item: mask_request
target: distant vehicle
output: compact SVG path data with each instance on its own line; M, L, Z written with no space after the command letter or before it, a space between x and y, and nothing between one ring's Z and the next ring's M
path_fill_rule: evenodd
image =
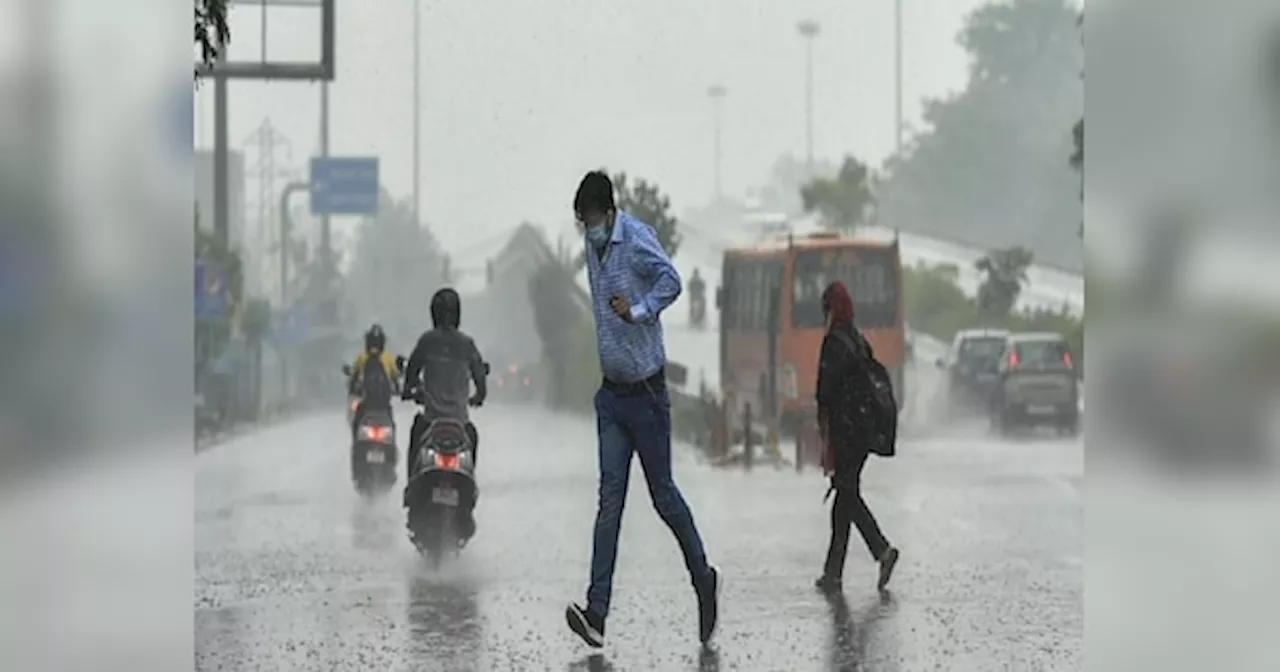
M497 370L492 382L493 389L498 398L513 401L534 401L536 397L536 382L534 367L527 365L512 364Z
M1062 434L1077 435L1079 431L1079 405L1080 381L1074 357L1065 338L1061 334L1045 332L1009 333L999 354L996 384L991 397L990 420L992 429L1004 435L1019 427L1053 426Z
M736 426L747 402L759 418L773 408L778 414L781 430L785 435L809 436L814 422L818 355L825 332L821 295L829 283L840 279L849 287L855 302L855 321L872 345L876 357L890 373L900 409L904 405L903 374L906 352L901 260L897 241L874 241L822 233L804 237L787 237L778 241L725 250L721 286L716 293L716 305L720 312L720 368L725 399L730 401L731 426ZM807 444L801 451L810 462L817 453Z
M948 380L946 391L947 413L951 419L967 411L983 416L989 407L991 395L997 385L999 363L1009 332L1003 329L973 329L957 332L946 355L935 362L937 367L947 372Z

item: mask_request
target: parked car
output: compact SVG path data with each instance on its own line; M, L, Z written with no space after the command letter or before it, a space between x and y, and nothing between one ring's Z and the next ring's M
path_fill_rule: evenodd
M990 399L998 381L998 365L1010 332L1002 329L972 329L959 331L954 337L950 348L944 357L936 360L936 366L947 372L946 405L948 416L954 418L966 411L978 417L985 415L990 404Z
M989 418L993 429L1004 435L1019 427L1053 426L1062 434L1077 435L1080 427L1079 399L1080 381L1074 357L1065 338L1061 334L1046 332L1010 333L1006 338L998 360L996 384L992 393Z

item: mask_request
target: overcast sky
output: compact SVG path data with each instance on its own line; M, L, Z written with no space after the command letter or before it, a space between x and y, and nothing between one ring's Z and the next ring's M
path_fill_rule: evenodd
M734 195L762 181L774 159L785 152L804 153L804 47L796 22L811 17L823 25L815 44L815 155L833 160L848 152L877 164L893 150L893 1L855 2L828 0L618 0L458 1L422 0L422 213L447 249L465 250L509 230L525 219L558 227L568 218L573 191L583 171L603 165L653 179L669 192L679 210L706 202L713 192L712 112L705 88L718 81L730 89L725 108L724 179L726 192ZM398 197L412 192L412 0L339 1L337 80L331 85L331 154L380 156L383 183ZM963 88L968 60L954 38L978 0L905 0L905 101L909 125L919 119L920 100ZM234 82L231 87L231 140L237 149L266 116L292 141L293 163L301 168L318 146L320 86L311 84ZM268 59L309 59L318 56L319 11L280 8L268 12ZM243 4L232 12L232 60L261 58L261 9ZM197 92L197 144L212 144L212 86Z

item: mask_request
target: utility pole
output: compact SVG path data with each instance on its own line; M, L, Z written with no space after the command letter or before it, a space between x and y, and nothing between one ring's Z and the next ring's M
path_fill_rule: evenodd
M723 100L727 93L727 88L719 84L708 87L707 93L712 101L713 109L714 137L714 192L716 204L723 200L722 181L722 134L723 112Z
M895 0L895 143L896 155L901 156L903 144L903 36L903 0Z
M820 24L812 20L805 20L798 24L799 32L806 42L806 158L809 177L813 177L814 167L813 130L813 41L820 31Z

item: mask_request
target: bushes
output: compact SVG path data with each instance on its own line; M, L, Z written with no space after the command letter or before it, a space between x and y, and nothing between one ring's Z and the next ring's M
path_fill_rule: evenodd
M1079 361L1083 362L1083 322L1063 309L1057 311L1040 309L1000 314L981 311L974 299L967 297L957 284L958 269L952 265L931 266L920 264L903 269L903 287L906 316L911 328L947 342L960 330L976 328L1002 328L1014 331L1047 331L1061 333L1068 340Z

